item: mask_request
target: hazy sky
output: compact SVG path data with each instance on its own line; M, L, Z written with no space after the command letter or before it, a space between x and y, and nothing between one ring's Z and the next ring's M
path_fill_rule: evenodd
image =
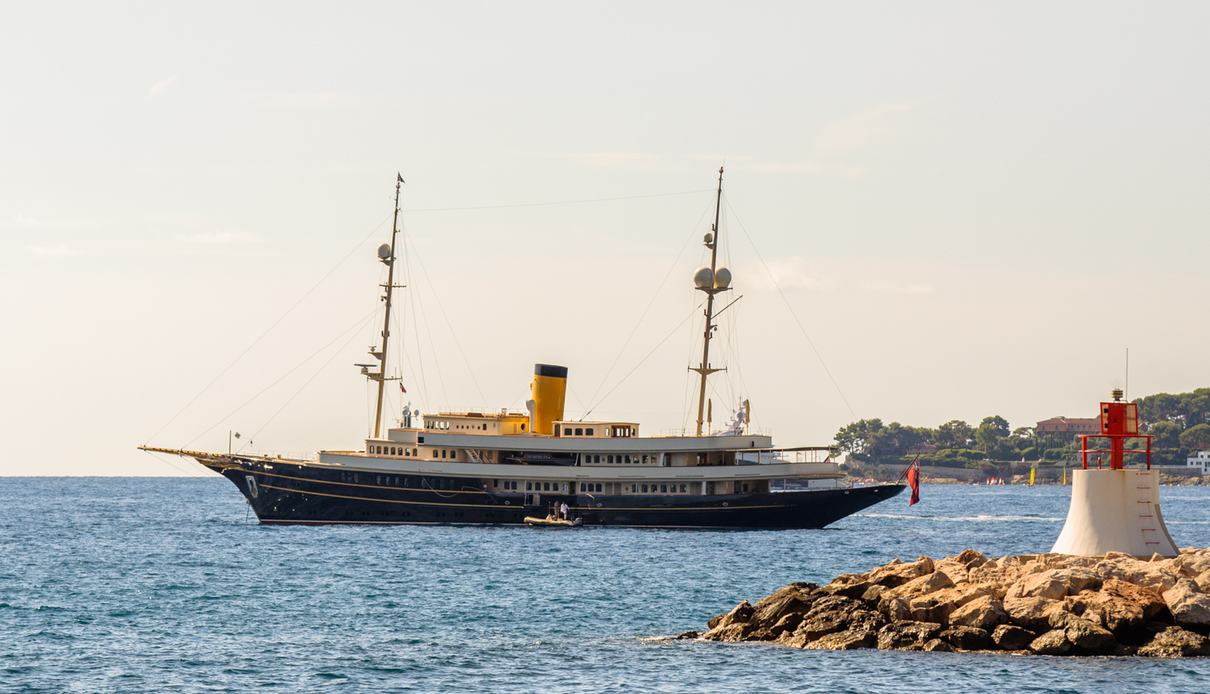
M22 3L0 8L0 409L5 445L0 474L173 474L201 468L136 452L139 443L224 450L229 428L253 437L256 450L291 452L360 447L367 428L367 386L354 367L374 341L378 244L386 240L396 169L406 177L404 218L412 268L400 301L407 393L417 408L523 408L534 361L570 366L569 417L602 400L591 416L637 420L652 434L690 424L687 371L696 337L690 276L700 264L716 167L727 165L724 250L742 300L725 314L716 360L732 368L713 385L717 421L741 393L753 401L754 424L785 444L825 444L853 415L923 425L1000 413L1016 426L1058 414L1087 416L1123 375L1123 351L1130 347L1133 394L1210 386L1210 41L1210 4L1200 2L808 3ZM818 359L782 298L783 293L822 356ZM603 198L626 199L565 205L515 206Z

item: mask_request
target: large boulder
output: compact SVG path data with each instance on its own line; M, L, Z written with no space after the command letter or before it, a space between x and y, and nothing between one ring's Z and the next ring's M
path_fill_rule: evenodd
M946 573L935 571L929 574L918 577L894 588L883 590L878 597L879 606L883 613L895 620L914 619L910 605L915 598L932 594L944 589L953 587L954 583Z
M942 630L942 625L938 623L910 621L902 621L889 623L881 628L877 636L877 648L882 649L918 650L923 648L924 644L937 636Z
M1085 619L1073 616L1066 619L1063 627L1066 639L1072 646L1074 650L1082 654L1093 655L1104 655L1116 653L1119 645L1111 632L1097 624Z
M1138 649L1137 654L1143 656L1168 658L1210 655L1210 639L1197 633L1182 628L1178 626L1170 626L1156 634L1150 642Z
M992 644L991 636L986 630L967 626L951 626L941 632L938 637L944 641L961 650L987 650Z
M712 619L708 622L709 630L701 637L709 640L722 641L739 641L744 640L752 630L749 621L754 612L753 607L745 600L727 613Z
M1117 578L1125 582L1144 587L1161 593L1173 587L1178 575L1172 568L1163 566L1164 562L1150 562L1112 552L1096 564L1093 570L1103 578Z
M952 625L974 627L990 631L1010 620L1000 600L993 595L983 594L971 600L955 610L948 615L948 623Z
M1035 653L1041 655L1063 655L1071 651L1072 645L1067 638L1066 633L1064 629L1055 629L1046 632L1034 639L1029 645L1029 649Z
M1115 578L1108 578L1099 591L1085 591L1065 599L1064 606L1067 611L1099 624L1113 633L1121 640L1134 640L1138 633L1148 623L1162 617L1167 611L1167 606L1159 594L1148 588L1134 585Z
M912 562L903 562L897 559L886 565L867 573L869 583L883 586L889 588L895 588L915 578L933 573L935 569L934 561L925 555Z
M877 633L869 628L861 627L856 627L829 634L819 639L806 644L805 648L815 650L849 650L874 647L877 642Z
M1078 593L1085 590L1098 590L1102 583L1102 578L1092 571L1082 568L1058 568L1045 570L1025 577L1012 585L1007 592L1006 598L1037 597L1058 600L1068 595Z
M1184 626L1205 627L1210 625L1210 596L1201 592L1195 582L1187 578L1183 578L1164 592L1162 597L1177 624Z
M742 623L746 623L755 611L747 600L743 600L727 613L714 617L707 622L708 628L713 629L720 626L725 626L737 622Z
M1063 609L1063 603L1056 600L1040 597L1010 598L1003 600L1003 607L1014 624L1029 629L1041 627L1048 627L1050 615L1055 612Z
M1016 651L1028 649L1031 643L1036 637L1035 633L1017 626L1009 624L1000 624L992 633L992 641L995 646L1003 650L1009 650Z
M753 607L753 613L750 617L749 621L760 627L770 628L777 624L782 618L792 613L802 614L807 612L819 596L815 591L819 586L809 583L793 583L781 588L757 602Z
M909 601L908 606L911 618L917 621L933 621L943 623L948 623L951 613L972 601L988 594L988 590L978 585L963 584L963 585L943 589L930 593L917 596Z

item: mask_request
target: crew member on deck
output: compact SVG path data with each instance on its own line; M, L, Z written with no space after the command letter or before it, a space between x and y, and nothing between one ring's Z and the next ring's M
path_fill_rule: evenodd
M564 520L569 520L569 508L565 502L560 503L560 508L561 518Z

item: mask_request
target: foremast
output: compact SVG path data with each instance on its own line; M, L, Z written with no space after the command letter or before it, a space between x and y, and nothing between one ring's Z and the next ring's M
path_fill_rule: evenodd
M397 173L394 213L390 243L381 245L378 250L379 259L388 267L387 282L381 286L386 290L382 298L385 305L383 328L381 332L382 342L380 348L372 348L370 354L379 360L379 369L377 373L362 370L370 380L377 381L377 390L373 438L380 438L381 434L382 415L386 381L391 379L387 377L387 362L393 292L396 254L396 242L399 231L398 225L400 210L401 187L404 181L399 173Z
M710 344L713 332L717 327L714 323L714 299L716 294L729 290L731 275L729 269L717 267L717 254L720 226L722 182L724 170L720 165L719 171L714 220L711 231L705 238L705 244L711 251L710 268L700 268L694 275L695 288L707 295L705 311L705 323L701 363L696 367L690 367L691 371L698 373L700 378L695 435L702 436L707 403L706 398L707 377L711 374L725 369L712 367L709 360Z

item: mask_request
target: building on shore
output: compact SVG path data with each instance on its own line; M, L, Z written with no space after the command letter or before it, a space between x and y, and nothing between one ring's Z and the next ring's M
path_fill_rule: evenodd
M1210 473L1210 450L1192 452L1186 461L1186 467L1200 469L1200 474L1204 476Z
M1073 418L1058 416L1037 422L1035 429L1037 435L1055 434L1088 435L1095 435L1101 432L1100 418L1096 417L1088 418Z

